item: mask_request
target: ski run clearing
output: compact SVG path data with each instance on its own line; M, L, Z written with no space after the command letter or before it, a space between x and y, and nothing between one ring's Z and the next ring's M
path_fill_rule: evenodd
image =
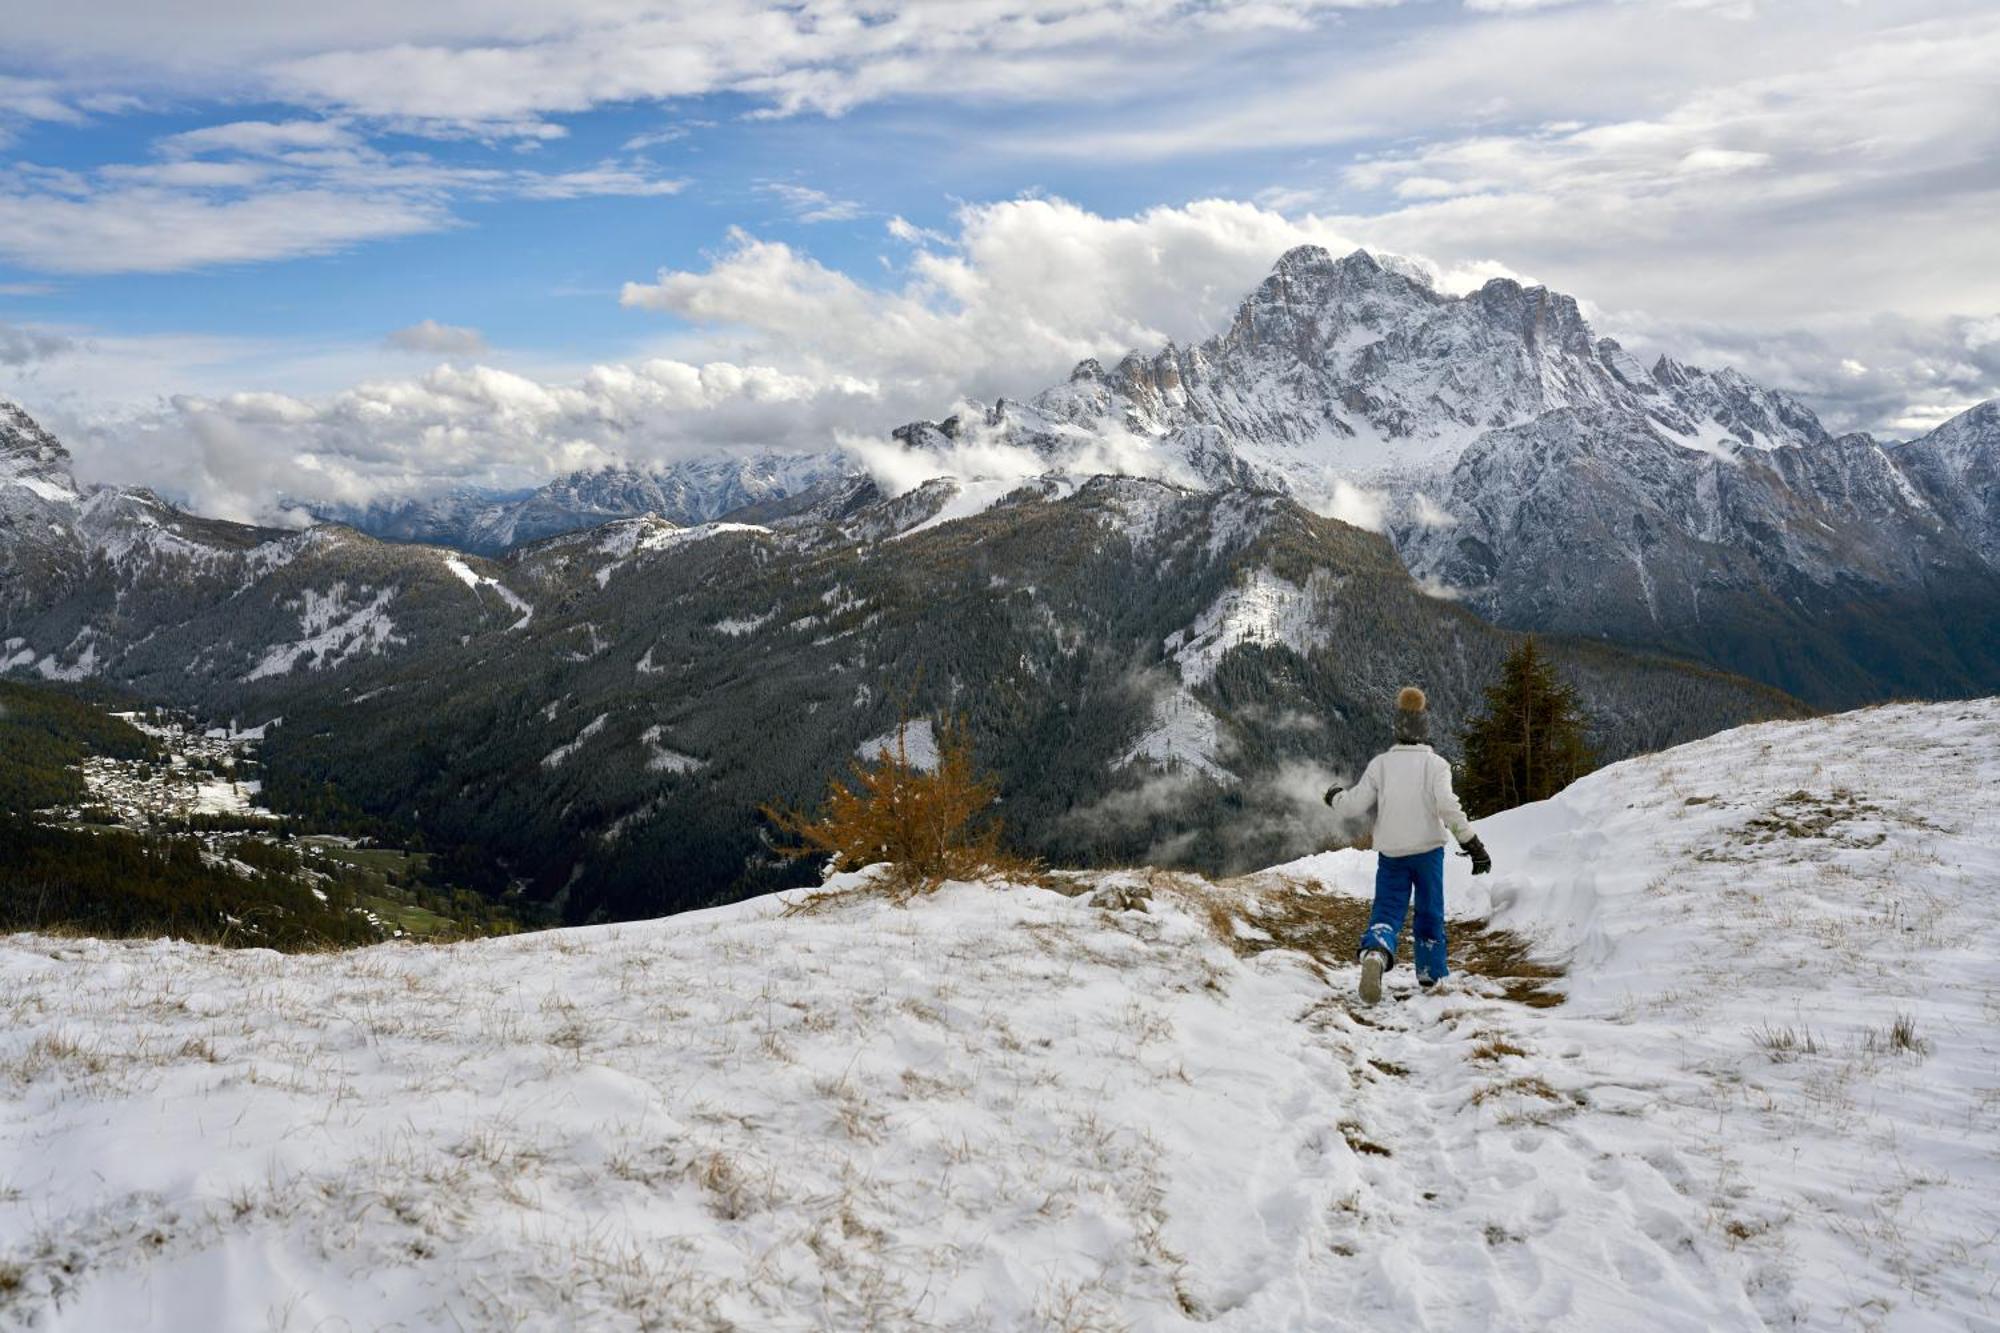
M1560 1000L1469 972L1424 995L1399 966L1379 1007L1359 1008L1345 951L1373 858L1339 851L1224 884L1142 872L1091 876L1051 889L956 885L904 909L861 894L789 916L774 898L671 919L441 947L395 945L317 957L31 936L0 940L0 1326L50 1330L671 1329L1997 1329L2000 1315L2000 700L1875 709L1816 721L1755 726L1600 771L1551 801L1481 822L1496 873L1477 882L1451 860L1455 950L1479 959L1479 916L1566 968Z

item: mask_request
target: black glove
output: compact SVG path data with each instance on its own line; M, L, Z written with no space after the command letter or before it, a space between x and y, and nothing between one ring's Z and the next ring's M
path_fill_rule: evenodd
M1477 835L1461 845L1461 853L1472 861L1472 874L1476 876L1489 873L1492 867L1492 860Z
M1335 785L1328 788L1323 796L1323 800L1326 805L1331 807L1336 799L1344 790L1341 786Z

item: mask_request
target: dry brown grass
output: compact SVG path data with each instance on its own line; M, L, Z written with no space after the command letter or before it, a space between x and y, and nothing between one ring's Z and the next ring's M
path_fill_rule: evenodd
M1329 893L1313 882L1292 877L1258 874L1208 888L1186 877L1161 877L1163 887L1170 887L1201 909L1216 937L1244 956L1275 948L1294 949L1324 964L1344 966L1353 960L1356 944L1369 921L1372 906L1368 900ZM1535 1008L1554 1007L1564 998L1557 985L1563 970L1531 957L1528 940L1511 932L1479 922L1453 922L1449 930L1450 966L1456 971L1497 981L1508 999ZM1235 924L1240 921L1262 935L1244 935Z
M1774 1061L1785 1062L1802 1055L1819 1055L1826 1048L1810 1027L1802 1023L1797 1027L1766 1024L1751 1033L1754 1041L1767 1052Z
M1525 1049L1497 1036L1483 1041L1472 1049L1469 1058L1474 1061L1483 1062L1496 1062L1506 1056L1524 1057L1526 1053Z
M1915 1015L1905 1012L1896 1014L1890 1023L1880 1030L1868 1030L1862 1040L1863 1049L1870 1054L1893 1053L1922 1055L1928 1052L1930 1042L1917 1033Z
M1493 1099L1510 1096L1531 1097L1551 1102L1560 1102L1565 1100L1564 1096L1550 1085L1547 1081L1536 1075L1525 1075L1498 1083L1486 1085L1474 1091L1470 1099L1470 1104L1475 1106L1482 1105Z

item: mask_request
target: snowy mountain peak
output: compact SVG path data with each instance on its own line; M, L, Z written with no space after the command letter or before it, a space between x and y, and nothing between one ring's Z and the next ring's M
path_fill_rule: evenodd
M1333 257L1327 249L1314 243L1295 247L1283 253L1273 265L1273 276L1289 276L1329 267L1334 263ZM1353 255L1368 259L1364 251L1356 250Z
M0 398L0 515L13 512L7 496L28 493L44 504L73 508L81 496L70 468L70 456L60 443L19 405Z
M1586 360L1595 352L1593 335L1573 297L1540 286L1525 287L1511 278L1492 278L1471 297L1490 320L1510 330L1531 350L1547 345Z
M0 456L25 458L38 463L68 465L70 456L60 443L17 403L0 397Z
M1432 304L1439 299L1427 287L1383 266L1364 249L1335 260L1322 246L1300 246L1280 257L1265 281L1241 304L1233 333L1246 328L1259 330L1273 311L1291 312L1302 328L1321 329L1382 316L1385 310Z
M1804 407L1735 376L1715 377L1668 362L1649 372L1612 340L1596 338L1574 297L1500 277L1464 297L1442 295L1405 264L1385 264L1364 249L1336 259L1321 246L1301 246L1286 252L1243 302L1226 332L1200 343L1128 353L1108 375L1094 362L1083 363L1062 383L1025 404L1003 404L987 421L1063 467L1101 454L1089 441L1141 439L1159 455L1158 473L1203 483L1260 486L1319 501L1350 484L1406 486L1414 476L1449 466L1472 439L1564 408L1601 409L1657 419L1668 433L1699 449L1822 441L1826 433ZM907 430L910 441L952 436L947 424Z
M1969 459L1971 455L1982 450L1990 451L2000 444L2000 399L1993 399L1977 405L1946 421L1925 438L1940 450Z

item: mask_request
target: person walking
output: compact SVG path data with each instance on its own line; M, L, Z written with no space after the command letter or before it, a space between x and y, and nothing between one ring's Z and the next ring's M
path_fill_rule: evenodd
M1354 828L1372 822L1374 850L1378 853L1372 917L1359 942L1360 996L1369 1005L1380 1000L1383 974L1395 965L1399 932L1415 898L1413 953L1419 984L1429 990L1447 975L1444 905L1444 845L1448 834L1471 860L1473 875L1489 873L1492 860L1473 831L1454 792L1449 763L1430 748L1426 697L1419 687L1403 687L1396 700L1392 748L1374 757L1353 789L1329 788L1323 799L1342 823Z

